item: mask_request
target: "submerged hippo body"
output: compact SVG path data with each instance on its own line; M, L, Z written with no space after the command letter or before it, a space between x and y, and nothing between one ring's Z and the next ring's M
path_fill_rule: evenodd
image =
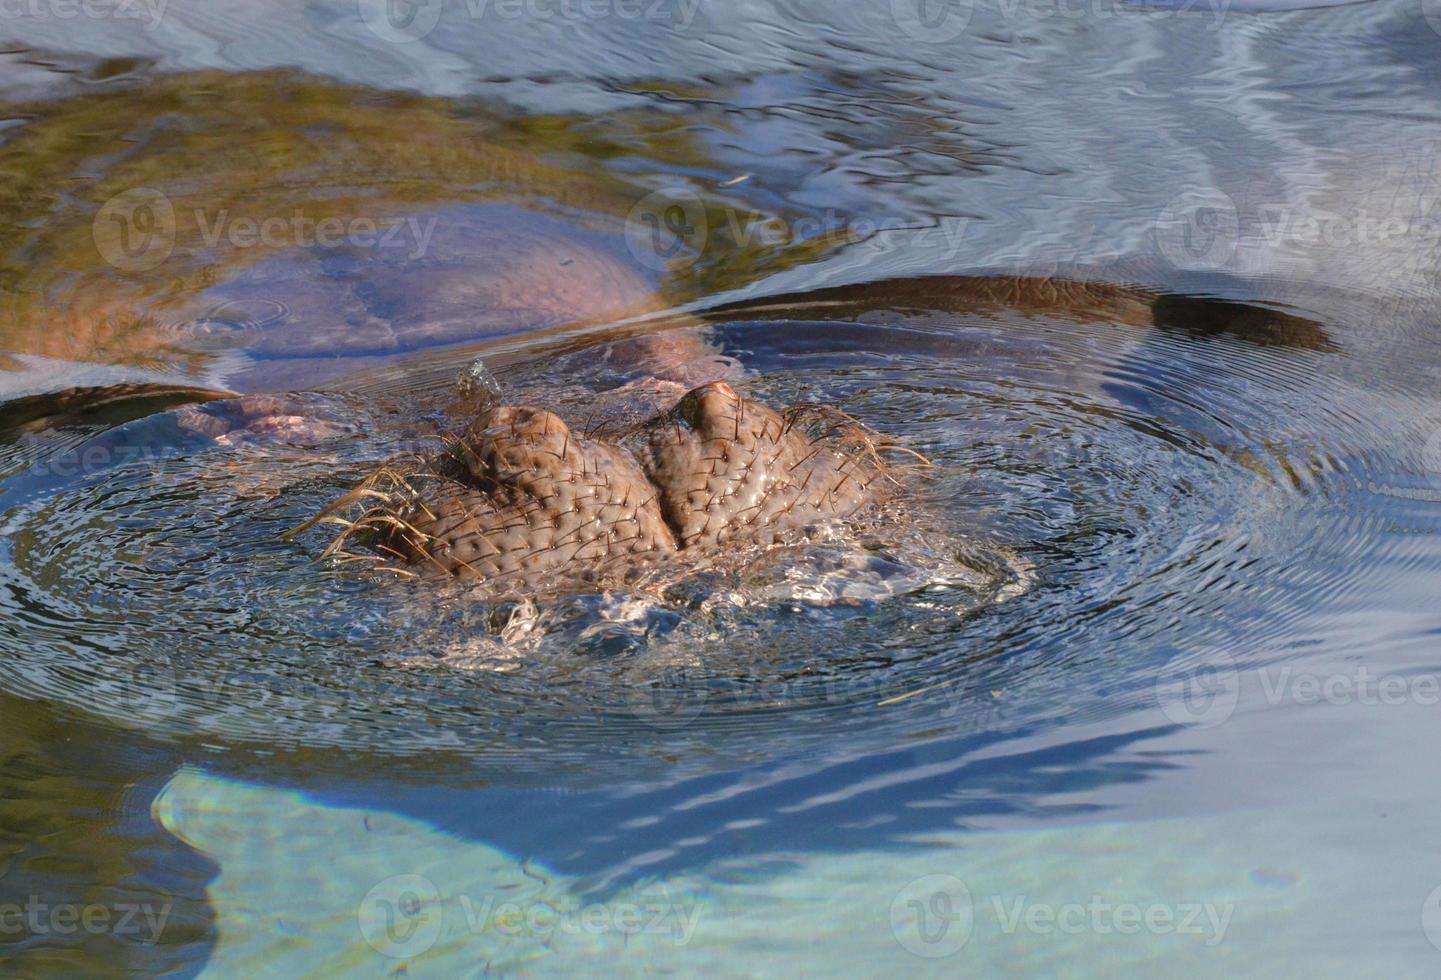
M604 234L514 206L470 205L456 211L434 242L435 257L411 262L387 254L337 270L308 255L271 260L211 291L204 299L223 308L284 307L285 319L259 326L258 360L248 369L271 385L286 374L287 355L330 378L347 353L374 354L504 334L588 325L583 343L595 376L568 378L583 394L553 399L548 391L519 392L521 404L475 406L452 436L451 449L417 465L390 462L321 516L348 523L335 547L409 577L449 576L482 585L485 594L527 595L666 581L719 557L746 559L761 549L827 537L890 496L894 486L866 429L840 413L816 408L773 409L738 393L739 367L708 343L704 321L667 316L658 331L635 321L665 312L652 284ZM1131 328L1138 339L1166 331L1236 335L1255 342L1326 350L1331 342L1316 322L1271 308L1116 285L1093 277L942 276L866 284L712 311L715 317L789 318L812 306L840 319L876 309L931 309L966 314L1008 309L1062 316L1078 325ZM179 426L222 447L275 443L311 446L356 435L366 423L324 395L258 394L181 408ZM27 400L17 421L41 430L99 402L114 414L213 394L186 388L136 392L123 385ZM284 493L284 467L254 466L264 455L248 454L233 467L239 484ZM591 428L592 409L619 401L632 425ZM842 564L866 552L855 536L840 545ZM634 335L618 339L589 330L619 321ZM1030 581L1020 564L1004 557L1011 579Z
M335 548L410 577L450 577L481 585L483 594L527 595L669 581L720 557L739 568L761 549L830 537L844 562L863 564L866 547L840 533L848 522L895 494L868 430L838 412L806 407L778 411L738 393L739 367L707 342L705 322L671 316L656 330L625 337L586 334L585 357L595 375L564 379L582 394L519 390L520 405L478 405L461 415L448 453L433 454L421 464L388 462L368 481L321 515L349 525ZM452 249L438 278L389 260L344 278L301 275L284 295L292 315L309 310L294 353L339 352L355 326L345 314L326 331L322 310L344 311L361 295L402 331L386 342L400 347L566 325L599 324L657 313L664 305L618 249L600 248L594 230L565 236L560 218L539 216L531 236L515 207L507 211L472 209L512 233L502 237L480 227ZM755 319L799 316L812 304L840 317L899 307L982 313L997 309L1035 310L1087 324L1134 327L1142 338L1163 330L1237 334L1255 342L1323 349L1330 343L1317 324L1280 311L1067 277L956 276L875 283L715 311ZM357 435L367 423L325 395L256 394L181 408L175 416L182 428L226 448L257 444L314 446ZM160 405L125 386L27 400L21 421L41 430L99 402L119 419ZM251 452L233 464L237 484L284 494L288 473ZM247 284L278 291L287 283L278 264L230 286L224 300L244 304ZM619 402L629 423L593 429L591 419ZM210 398L213 392L164 388L164 401ZM1030 581L1021 565L1004 556L1001 576ZM515 243L526 259L495 261L505 242ZM261 360L254 372L286 363ZM420 427L418 412L404 422Z
M522 404L465 406L447 451L415 464L390 462L331 514L353 522L342 543L347 554L383 560L385 569L422 577L446 575L482 584L486 594L561 592L668 576L722 550L760 549L812 536L879 499L883 470L873 441L855 421L814 406L778 411L735 391L743 370L709 344L703 322L671 315L664 328L596 345L597 377L574 379L594 394L563 407L546 391L521 392ZM512 206L481 205L459 208L439 225L425 261L408 263L386 254L374 259L362 279L311 274L306 255L288 260L294 279L285 280L280 260L255 269L207 295L207 300L244 308L287 287L287 329L271 326L257 349L265 354L365 353L574 324L598 324L662 312L649 275L628 260L626 250L592 229ZM292 395L254 395L180 410L181 427L228 447L267 442L320 444L354 431L323 399ZM605 434L585 433L599 407ZM328 325L319 311L329 308L337 319ZM356 313L358 298L366 300L366 318Z

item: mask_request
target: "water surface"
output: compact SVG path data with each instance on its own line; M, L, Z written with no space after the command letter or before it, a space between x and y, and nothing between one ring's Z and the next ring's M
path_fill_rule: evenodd
M4 397L139 380L250 391L319 390L365 425L325 450L269 444L222 452L136 402L10 433L0 453L3 901L106 909L106 924L66 930L50 911L0 940L21 975L115 972L468 972L892 970L1040 975L1431 974L1440 954L1434 752L1441 433L1436 368L1437 10L1410 0L1302 9L974 3L923 18L904 3L661 5L637 18L443 5L423 38L391 36L369 5L171 5L153 22L37 14L5 18L1 345ZM514 264L517 227L580 241L634 267L657 306L701 311L760 398L827 400L933 460L910 490L934 564L1004 549L1035 565L1035 585L1005 603L950 581L839 604L800 587L750 607L632 609L618 598L579 598L534 644L501 642L496 611L317 561L325 536L281 537L388 454L426 441L459 373L481 357L506 389L579 402L610 324L504 314L481 285Z

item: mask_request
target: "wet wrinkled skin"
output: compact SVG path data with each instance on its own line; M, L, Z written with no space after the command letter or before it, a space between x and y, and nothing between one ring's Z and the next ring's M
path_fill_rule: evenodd
M399 508L378 508L362 521L378 529L377 548L415 569L482 581L492 591L530 594L641 580L683 570L685 564L726 551L791 543L851 516L881 497L883 470L870 437L857 423L816 409L793 409L781 414L717 380L691 390L671 409L612 441L575 432L556 414L532 407L501 407L459 438L452 455L422 479L406 482L414 497Z
M208 437L220 446L231 448L253 441L281 441L299 444L321 444L354 432L357 427L322 396L304 393L286 393L274 395L264 394L182 407L175 414L182 429Z

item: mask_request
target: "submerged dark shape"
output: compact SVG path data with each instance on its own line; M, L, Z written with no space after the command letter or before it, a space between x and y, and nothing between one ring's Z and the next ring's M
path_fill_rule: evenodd
M1053 316L1081 322L1106 322L1143 330L1172 331L1200 337L1231 336L1255 345L1332 352L1338 348L1323 324L1280 301L1259 302L1249 298L1275 289L1237 277L1214 273L1203 276L1171 270L1158 271L1139 261L1114 268L1068 267L1046 275L1034 270L1013 275L991 271L970 275L930 275L832 287L780 298L724 304L705 313L710 318L784 319L802 315L808 310L823 310L828 317L846 318L866 312L907 310L981 313L1002 309ZM1291 291L1304 295L1320 288L1310 284L1296 284ZM1170 288L1157 288L1156 282L1173 282Z

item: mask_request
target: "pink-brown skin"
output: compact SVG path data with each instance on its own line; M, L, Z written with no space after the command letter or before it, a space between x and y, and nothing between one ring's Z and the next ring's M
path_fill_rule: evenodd
M458 440L453 458L418 483L416 498L396 512L380 515L377 548L412 567L480 581L496 592L534 593L634 581L693 559L798 540L822 526L849 517L875 498L881 471L863 431L853 423L806 410L781 413L738 394L728 383L714 380L691 390L671 409L612 442L581 436L551 412L529 407L502 407Z
M219 445L230 448L255 440L318 444L327 442L355 430L352 424L338 417L323 398L302 393L249 395L210 404L181 407L176 413L177 422L186 430L210 437Z

